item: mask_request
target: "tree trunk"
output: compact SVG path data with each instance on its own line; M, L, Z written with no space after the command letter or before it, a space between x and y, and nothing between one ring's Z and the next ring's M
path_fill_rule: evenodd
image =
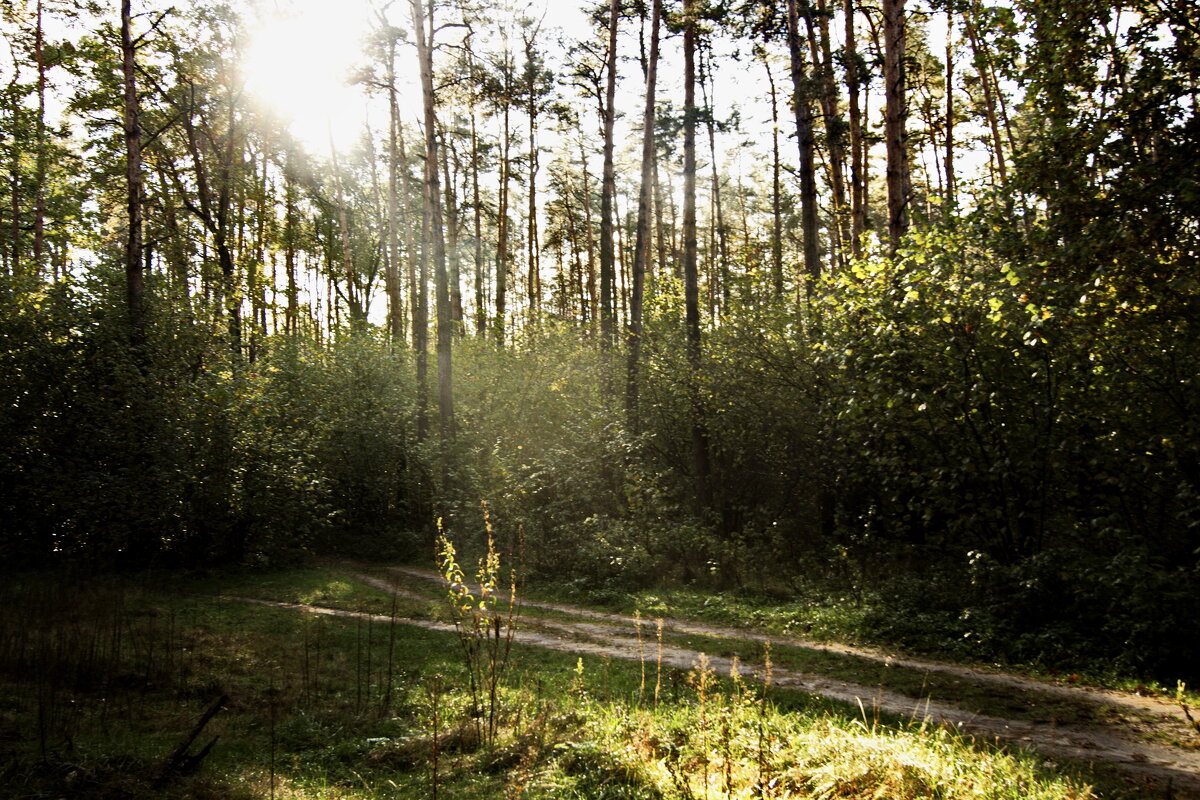
M887 186L888 232L891 249L895 251L908 228L908 203L910 191L910 174L907 151L906 108L906 82L904 61L906 46L906 29L905 0L882 0L885 45L884 64L885 96L885 135L887 158Z
M617 31L621 0L611 0L609 18L605 100L602 110L603 118L603 162L600 231L600 303L601 345L606 348L611 347L615 336L614 291L615 285L615 266L613 209L615 197L614 139L616 74L617 68Z
M839 258L844 258L844 244L847 237L844 229L847 209L845 179L845 150L838 108L838 100L829 30L829 16L825 0L818 0L816 19L810 6L805 6L805 19L815 66L821 78L821 104L827 143L827 152L833 203L832 216L833 238L837 245Z
M697 119L695 100L696 69L695 58L697 38L694 0L684 0L684 98L683 231L683 264L685 299L685 325L688 372L687 378L692 419L692 464L698 510L703 511L711 508L713 499L708 448L708 433L705 423L698 376L701 370L701 337L699 303L696 209L696 151L695 142Z
M331 159L335 181L337 218L339 233L341 268L346 280L346 294L349 322L352 329L361 329L365 323L365 316L363 312L363 305L356 293L356 280L349 222L344 189L339 160L331 137L330 143Z
M640 432L639 400L640 382L639 378L644 290L651 248L651 210L656 149L655 142L655 93L660 40L661 0L653 0L651 12L651 35L650 52L645 75L646 85L645 108L643 118L643 137L641 175L632 280L633 286L630 306L629 345L626 396L626 410L629 429L635 433Z
M145 340L144 277L142 254L143 241L141 150L141 136L136 78L136 46L131 27L131 0L122 0L121 18L124 94L124 129L126 152L127 209L128 227L125 256L126 285L131 341L135 348L141 348Z
M867 182L860 96L859 57L856 46L856 34L854 0L844 0L845 24L845 66L848 91L848 108L851 157L851 254L856 259L861 257L861 239L866 229Z
M241 301L236 269L236 263L228 241L230 226L230 213L233 193L232 164L235 152L235 131L234 126L236 107L230 97L227 132L224 149L218 171L218 189L216 221L214 236L222 278L222 288L225 298L230 351L235 361L240 362L242 355Z
M295 336L299 330L299 289L297 279L297 225L296 190L291 167L293 155L290 149L287 156L288 166L285 170L285 209L284 232L285 266L287 286L286 291L287 304L284 321L285 332Z
M505 337L507 281L508 272L509 206L509 184L511 168L510 151L510 109L507 95L509 90L509 78L506 73L506 96L503 100L504 106L502 115L500 179L498 210L498 226L495 283L496 291L496 304L494 326L496 344L503 346Z
M1002 141L996 95L999 90L993 84L987 49L980 40L970 12L963 12L964 25L972 51L973 58L983 91L988 124L992 140L992 145L1000 186L1007 185L1007 179L1005 149Z
M787 33L793 88L793 103L796 120L799 166L801 210L801 223L803 242L805 281L805 297L808 302L812 300L821 271L819 251L812 112L806 87L807 80L799 30L799 17L798 0L787 0Z
M263 342L267 336L266 317L266 283L265 279L266 251L266 225L269 216L273 215L275 209L273 200L268 211L268 158L264 152L262 162L262 169L257 187L256 208L256 219L253 274L254 280L251 296L253 320L251 346L252 352L256 358L264 349Z
M625 233L627 226L627 217L621 213L619 202L620 198L614 192L614 249L615 255L614 272L616 277L615 286L615 296L617 300L615 312L615 326L619 328L628 323L628 296L629 262L628 253L625 243Z
M36 162L35 183L36 187L33 253L33 272L40 277L43 269L45 242L46 185L48 154L45 119L46 111L46 69L44 50L43 1L38 0L36 10L35 53L37 76L38 113L36 132Z
M778 299L782 296L784 285L782 242L783 236L782 211L782 169L780 153L780 129L777 91L768 56L765 50L761 54L769 85L772 116L772 229L771 246L772 262L771 277L774 296Z
M668 240L665 221L665 203L659 171L657 151L653 163L653 181L656 251L656 262L647 266L651 274L662 269L668 262Z
M528 197L527 230L527 260L528 272L527 291L529 299L530 322L534 322L538 319L541 302L541 288L536 195L537 196L536 182L539 165L537 139L537 119L538 113L536 101L537 97L536 90L531 79L529 90L529 102L527 110L529 122ZM529 46L527 42L527 58L529 51Z
M589 311L588 318L593 336L597 335L598 307L595 255L595 244L593 232L590 178L585 141L581 133L580 140L580 148L582 175L583 209L584 217L583 222L587 254L587 290Z
M385 284L388 300L388 331L393 344L403 343L405 339L403 296L399 269L401 261L398 228L399 156L397 142L399 134L399 108L395 83L396 79L395 64L396 39L390 36L388 45L387 82L389 113L388 161L388 218L387 222L388 260Z
M184 233L180 229L175 206L169 199L169 189L165 170L160 166L157 171L160 195L162 202L163 221L167 231L167 253L168 271L175 291L185 304L189 306L187 310L190 315L188 275L188 266L185 248Z
M429 253L428 231L422 230L422 239L418 245L413 234L412 191L411 180L406 167L404 172L406 241L409 255L408 262L409 303L412 310L412 334L416 366L417 388L417 436L423 441L428 435L428 397L429 393L428 372L428 266ZM404 128L401 124L399 141L402 161L407 165L408 153L404 136Z
M710 189L712 197L716 245L714 255L719 262L716 269L712 271L719 278L722 314L728 307L730 299L730 289L728 249L728 233L724 219L718 160L715 144L715 83L711 62L711 50L708 50L709 59L701 59L702 74L701 81L702 94L706 109L706 123L711 165L711 178ZM706 85L710 85L713 90L711 94Z
M423 102L425 138L425 228L429 229L430 237L425 240L431 249L434 264L437 325L437 351L439 398L439 424L443 441L452 438L454 430L454 414L452 384L452 348L453 324L448 286L443 214L439 187L436 116L432 61L433 34L436 29L433 24L433 0L429 0L429 29L427 34L425 16L422 11L421 0L411 0L412 18L420 67Z
M954 161L954 131L955 127L954 82L954 53L953 49L954 15L950 12L947 16L947 24L945 48L946 67L945 82L945 99L946 103L945 118L945 153L944 162L945 184L945 197L947 208L947 218L952 218L954 206L956 202L956 181Z
M487 321L485 303L482 228L482 209L480 185L480 162L476 112L473 103L470 114L473 223L474 243L474 279L476 335L481 338L486 338Z
M577 297L579 302L579 312L578 316L581 326L586 322L586 298L584 290L583 269L580 255L582 248L576 217L576 212L572 199L573 190L565 174L561 182L561 192L567 229L567 236L572 257L572 265L570 278L567 282L570 296ZM565 292L560 306L564 319L573 307L568 300L568 296Z
M15 277L20 275L22 257L21 238L21 212L20 201L22 189L21 172L21 150L18 136L12 135L9 155L10 163L10 241L9 264L10 274ZM19 105L14 102L12 108L12 119L15 132L19 122Z
M444 182L445 214L446 252L449 286L449 294L453 329L456 335L464 333L464 321L461 290L461 263L459 250L460 230L459 205L456 188L456 179L459 172L459 161L456 151L453 155L443 130L443 146L442 163ZM451 171L452 154L455 170Z

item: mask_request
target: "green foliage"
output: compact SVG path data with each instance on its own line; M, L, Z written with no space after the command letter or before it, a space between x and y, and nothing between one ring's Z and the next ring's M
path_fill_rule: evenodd
M1197 351L1189 324L1118 300L1105 284L1094 285L1088 296L1066 306L1038 291L1038 266L1008 263L978 246L976 230L916 233L895 260L871 258L830 286L814 356L826 385L828 439L838 462L840 546L864 562L864 584L897 597L901 613L885 612L881 624L905 640L940 630L980 642L984 652L1010 658L1061 663L1082 654L1168 674L1189 664L1196 617L1197 555L1194 539L1195 494L1186 464L1197 442L1186 417L1194 392L1175 361ZM900 577L884 563L904 565Z
M252 364L229 364L202 339L187 343L169 336L151 341L149 363L136 363L126 345L123 320L107 286L97 281L29 291L10 284L2 296L5 380L0 492L6 556L31 563L64 558L97 558L112 565L276 559L312 547L349 552L405 545L400 531L408 525L410 408L405 372L385 350L362 338L348 338L326 351L288 340Z

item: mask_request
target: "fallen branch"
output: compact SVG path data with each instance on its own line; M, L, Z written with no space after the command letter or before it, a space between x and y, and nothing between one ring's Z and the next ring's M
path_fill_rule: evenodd
M228 696L222 695L207 709L191 732L172 752L164 762L154 782L154 787L160 787L175 776L189 774L195 770L212 749L219 737L215 737L195 755L188 756L188 750L207 725L229 702Z

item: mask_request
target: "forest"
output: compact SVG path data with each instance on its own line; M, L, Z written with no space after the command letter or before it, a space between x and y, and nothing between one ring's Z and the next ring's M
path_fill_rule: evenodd
M194 669L168 653L201 651L196 594L179 601L170 586L240 595L287 579L314 584L257 600L343 608L346 630L297 626L305 665L254 689L270 713L270 797L276 797L276 717L315 707L309 643L350 647L354 722L403 707L393 666L403 590L347 579L338 569L433 568L478 606L443 609L464 642L463 695L413 665L409 706L432 711L432 750L388 756L421 779L403 788L319 793L297 777L284 797L428 797L493 797L700 797L685 773L717 762L662 745L659 785L592 740L553 739L553 715L482 724L486 685L493 713L513 636L516 593L635 614L642 673L610 678L643 703L657 617L687 616L1104 686L1170 693L1199 737L1187 700L1200 670L1200 7L1189 0L554 0L362 0L361 4L7 0L0 4L0 549L6 575L0 644L0 752L14 753L4 731L35 729L23 797L126 797L82 765L90 790L48 776L49 755L111 712L77 710L120 694L123 658L144 659L145 687L183 697ZM979 797L960 788L870 794L764 777L764 708L735 673L722 720L758 725L757 777L735 792L731 755L713 797ZM458 759L498 758L505 735L517 742L490 789L452 783L438 743L471 728ZM718 741L715 692L704 666L670 685ZM563 656L561 692L601 702L581 686L601 667ZM538 789L533 725L565 784ZM332 46L336 15L362 18L350 56ZM333 110L312 75L337 82L357 100ZM1044 788L1046 797L1118 797L1098 790ZM657 675L670 666L659 619ZM532 677L505 689L532 703ZM243 797L193 787L179 797Z

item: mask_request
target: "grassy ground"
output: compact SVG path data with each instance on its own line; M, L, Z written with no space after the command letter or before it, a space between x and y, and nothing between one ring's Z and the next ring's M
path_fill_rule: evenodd
M728 797L959 798L1085 798L1097 796L1076 771L1035 757L966 740L951 731L880 720L799 694L773 690L766 696L755 686L699 668L685 674L644 664L582 658L514 645L494 706L484 696L481 714L472 712L473 700L462 645L455 635L352 618L321 617L245 603L234 596L323 604L390 615L392 598L321 568L268 574L239 573L201 580L84 583L31 576L7 581L0 602L0 796L16 798L463 798L721 798ZM189 749L195 754L215 736L220 738L192 774L163 773L163 764L212 703L224 694L229 701ZM397 614L430 616L428 603L400 599ZM1115 785L1098 796L1121 797Z

